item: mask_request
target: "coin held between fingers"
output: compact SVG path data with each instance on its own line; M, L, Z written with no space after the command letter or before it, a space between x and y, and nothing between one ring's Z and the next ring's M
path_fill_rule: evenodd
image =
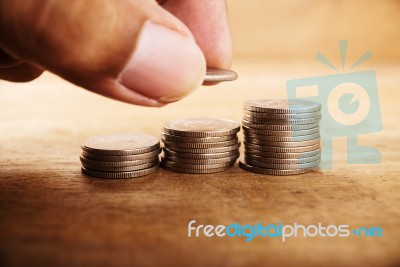
M233 81L237 79L238 78L238 74L235 72L230 70L211 68L207 68L205 77L204 78L204 82L220 82Z

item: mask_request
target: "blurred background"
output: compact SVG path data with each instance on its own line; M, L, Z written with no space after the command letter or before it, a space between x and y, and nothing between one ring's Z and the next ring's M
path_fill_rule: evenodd
M248 0L244 1L228 0L228 4L232 27L235 59L266 59L277 60L311 59L318 51L322 50L329 57L339 61L337 44L337 40L349 40L348 59L353 60L357 59L365 50L370 49L377 61L398 61L400 57L400 0L326 0L322 1L316 0L269 1L261 0Z
M4 132L8 132L11 138L17 137L26 138L26 131L33 131L40 136L51 131L61 134L77 135L75 141L79 150L80 139L90 135L110 132L143 131L158 135L163 122L179 117L202 116L224 117L241 121L243 102L248 99L259 98L286 97L286 82L291 79L335 74L348 71L348 69L335 71L316 61L314 56L320 51L336 66L340 65L338 40L348 40L346 63L347 68L369 49L374 56L351 71L361 71L371 69L376 71L382 104L389 100L398 90L400 67L400 0L345 0L306 0L276 1L254 0L228 0L234 50L234 63L232 67L239 75L238 81L211 86L202 87L184 99L162 108L162 113L159 109L139 107L111 100L79 88L47 72L34 82L18 84L0 81L0 119L3 123ZM383 116L389 112L386 105L382 105ZM16 109L15 104L25 107ZM16 122L16 117L25 121ZM142 118L149 119L145 123Z
M238 71L239 77L237 81L224 83L214 86L204 86L182 100L159 109L139 107L111 100L79 88L47 72L35 81L20 84L0 81L0 117L3 132L8 134L8 138L40 138L45 135L49 138L74 140L74 148L78 151L80 142L85 136L114 132L141 131L159 135L159 130L166 121L180 117L197 117L202 116L223 117L240 121L242 116L242 105L245 100L255 98L286 97L286 82L291 79L337 74L349 69L335 71L325 66L315 60L315 55L320 51L336 66L340 65L338 40L348 40L346 63L347 68L369 49L374 56L351 71L376 70L382 104L389 102L397 91L397 86L400 82L400 0L346 0L306 0L276 1L254 0L227 0L231 23L234 52L233 70ZM384 126L391 121L388 105L383 104L382 109ZM16 108L17 105L25 108Z

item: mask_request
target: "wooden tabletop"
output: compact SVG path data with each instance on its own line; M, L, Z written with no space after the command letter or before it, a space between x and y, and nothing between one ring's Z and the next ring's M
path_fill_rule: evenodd
M151 175L135 179L119 180L105 180L86 177L80 173L79 153L81 140L92 135L123 132L143 132L159 136L159 130L166 121L174 118L207 116L228 118L241 121L243 101L250 98L285 97L285 81L295 78L334 74L319 67L311 67L309 62L264 63L238 61L234 67L241 76L238 81L211 87L203 87L187 98L175 104L159 109L136 107L110 100L78 88L47 73L34 82L23 84L0 82L0 266L329 266L400 266L400 164L399 89L400 79L398 66L385 64L374 65L378 79L383 125L382 132L360 136L360 142L379 148L382 154L382 164L364 165L346 165L346 138L335 140L334 168L302 175L283 177L260 175L247 172L236 166L226 172L207 175L186 175L161 170ZM227 225L237 222L241 224L273 223L294 224L348 225L353 228L362 227L382 227L383 237L308 237L288 238L284 243L280 238L258 237L247 243L244 237L188 237L188 222L195 219L197 224Z

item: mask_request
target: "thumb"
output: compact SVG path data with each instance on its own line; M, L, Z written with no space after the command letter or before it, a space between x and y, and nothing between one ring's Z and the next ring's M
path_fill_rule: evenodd
M177 101L202 84L206 67L204 56L191 34L184 24L152 1L144 0L126 0L116 1L98 0L76 1L56 1L48 0L38 1L4 0L0 2L0 46L8 54L38 68L50 71L81 87L114 99L134 104L149 106L161 106L167 103Z

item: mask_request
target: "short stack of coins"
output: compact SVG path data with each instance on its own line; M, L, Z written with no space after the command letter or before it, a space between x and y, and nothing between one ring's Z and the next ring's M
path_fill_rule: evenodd
M82 152L80 156L82 173L93 177L114 179L123 178L132 178L147 175L157 171L159 164L159 155L161 151L159 139L150 135L139 133L132 133L128 134L121 134L98 136L88 138L81 144Z
M164 169L176 172L194 174L201 174L221 172L229 169L234 165L239 156L239 151L240 143L236 134L240 131L240 124L234 121L225 119L203 118L191 118L189 119L182 119L170 121L165 124L162 130L162 138L164 155L161 160L161 165Z
M315 102L299 99L288 100L280 99L247 100L244 105L243 129L244 135L244 161L240 162L239 166L244 169L253 172L272 175L291 175L305 173L319 166L321 154L319 124L321 117L321 105Z

